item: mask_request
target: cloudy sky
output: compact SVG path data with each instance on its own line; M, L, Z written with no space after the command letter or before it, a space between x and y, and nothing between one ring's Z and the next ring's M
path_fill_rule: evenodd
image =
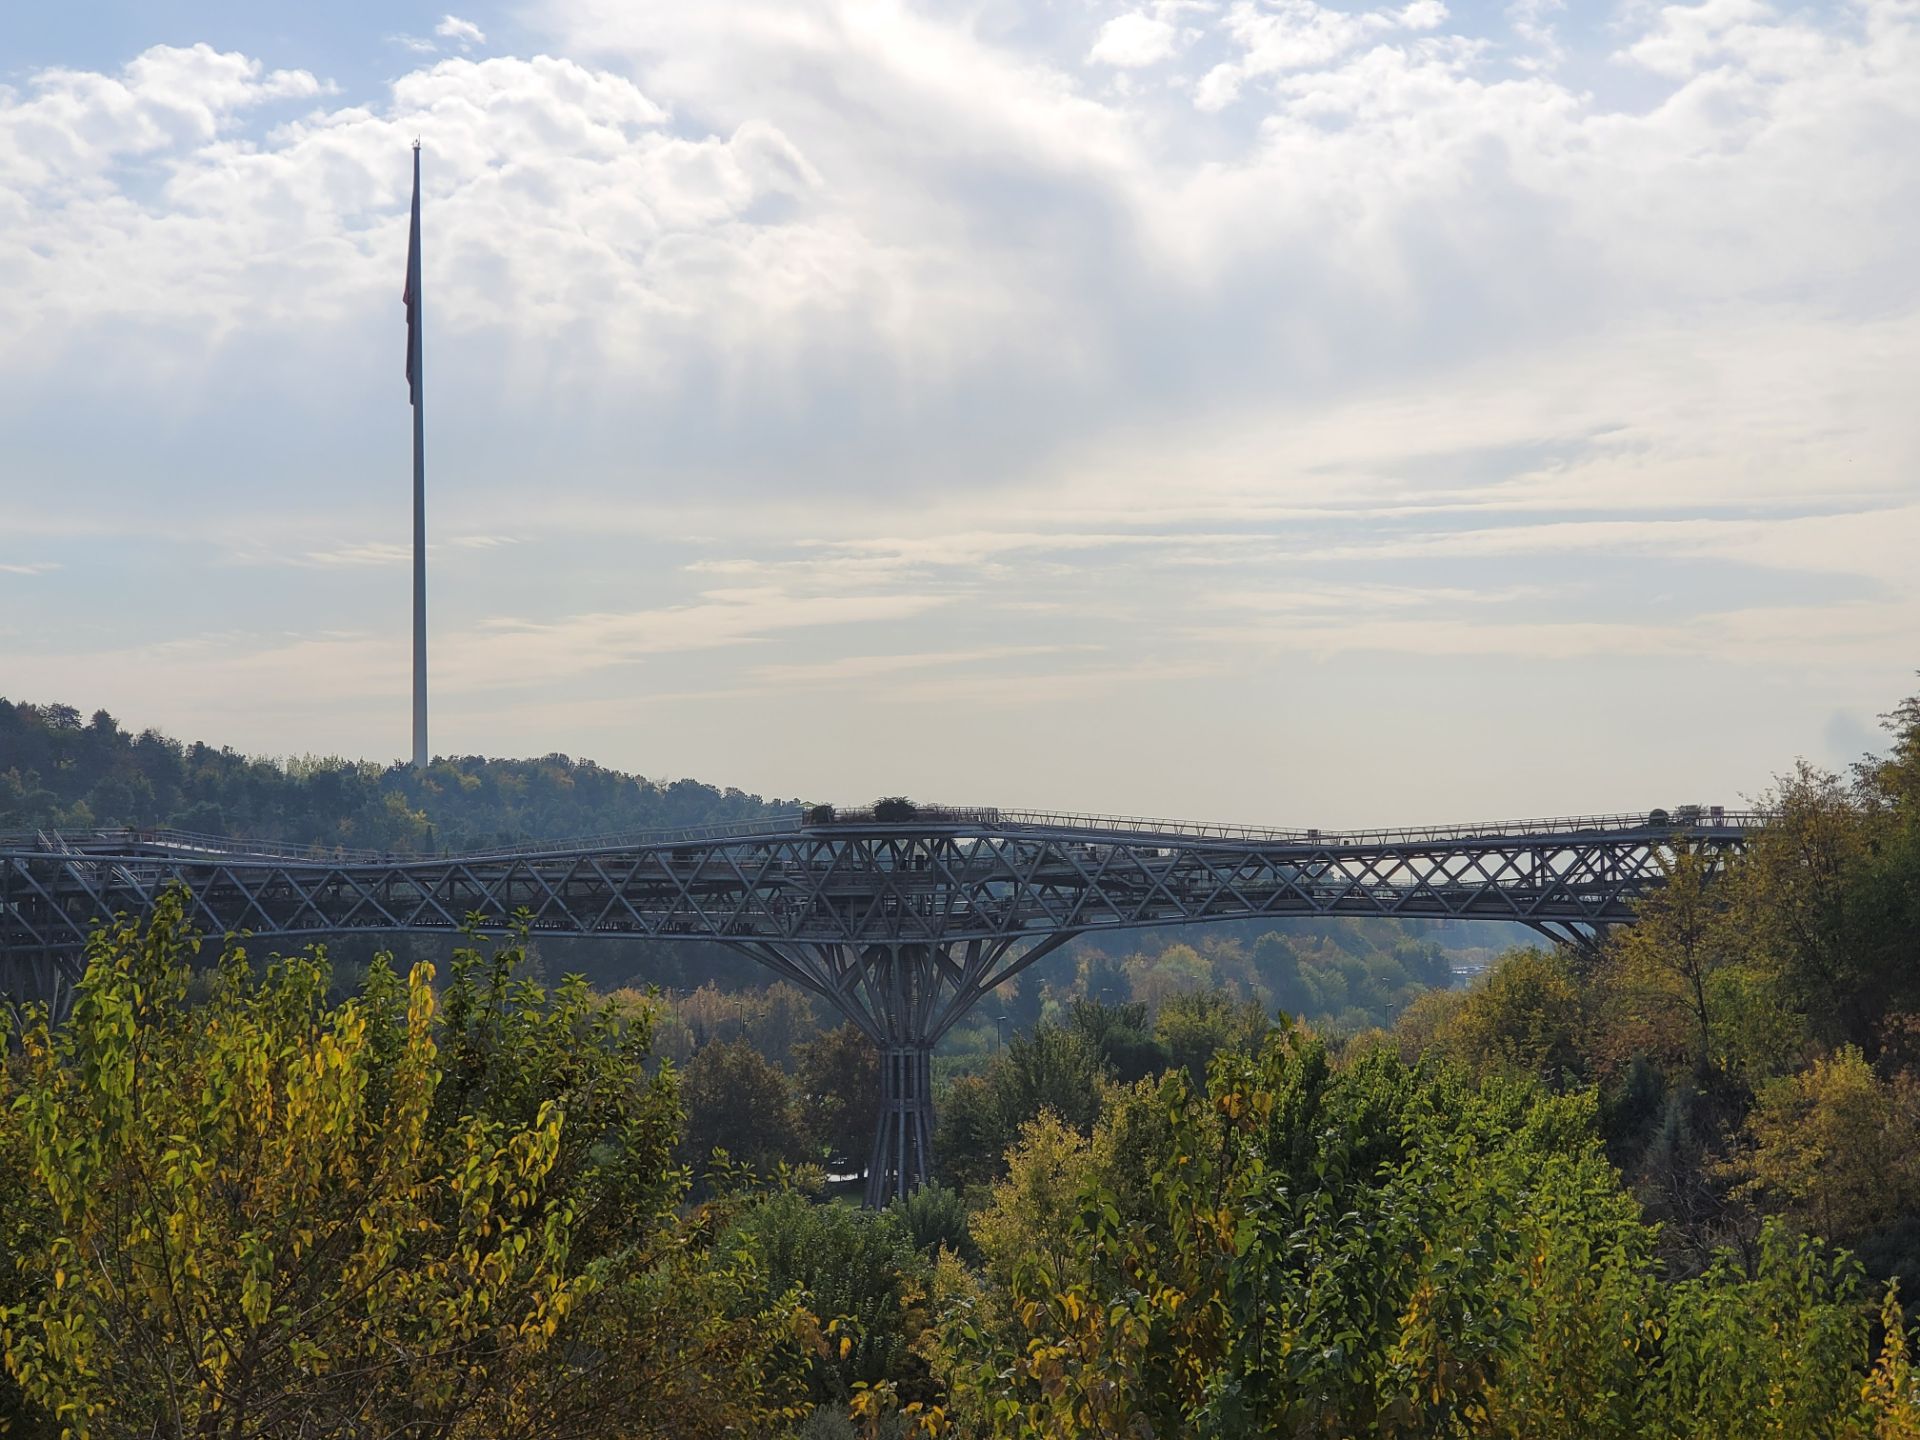
M1304 825L1606 810L1755 794L1797 754L1834 764L1860 753L1920 662L1920 2L1786 5L1750 0L1417 0L1381 8L1300 0L697 0L563 0L501 7L107 0L5 6L0 28L0 695L76 705L258 752L397 757L408 748L410 467L401 303L411 140L424 142L434 743L439 752L583 754L625 768L813 798L919 797Z

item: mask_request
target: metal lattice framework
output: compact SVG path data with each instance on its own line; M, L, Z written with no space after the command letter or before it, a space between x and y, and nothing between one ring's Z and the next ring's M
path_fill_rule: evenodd
M1763 817L1751 814L1599 816L1374 832L1285 831L1030 812L922 809L903 822L823 813L700 831L596 839L434 858L308 850L156 830L0 839L0 993L61 1003L91 929L119 915L144 913L168 886L184 884L207 931L294 940L353 931L454 932L476 914L495 926L523 914L535 934L720 941L819 995L870 1037L882 1053L883 1107L867 1183L871 1204L908 1190L932 1169L931 1048L986 993L1067 940L1086 932L1210 921L1333 915L1480 919L1520 922L1561 941L1584 944L1607 925L1632 922L1635 901L1662 882L1676 847L1685 843L1719 858L1740 849Z

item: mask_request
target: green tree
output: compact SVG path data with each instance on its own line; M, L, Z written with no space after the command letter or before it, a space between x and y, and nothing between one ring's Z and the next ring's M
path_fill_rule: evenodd
M518 760L442 756L423 772L408 764L377 765L334 757L299 757L282 764L202 743L182 744L150 729L135 736L102 711L83 724L73 706L12 703L0 698L0 775L18 776L11 784L0 780L0 831L66 824L109 825L166 823L324 847L456 847L694 825L764 816L771 806L758 797L683 780L664 785L560 755Z
M1037 1264L1051 1287L1062 1288L1078 1277L1072 1237L1082 1191L1093 1173L1090 1140L1061 1122L1051 1111L1044 1111L1021 1127L1017 1141L1006 1156L1006 1173L993 1187L988 1203L977 1215L972 1226L989 1275L1010 1290L1017 1270Z
M941 1097L936 1112L935 1154L943 1175L950 1184L969 1195L976 1187L989 1183L997 1174L1006 1142L1005 1120L995 1087L987 1075L963 1075L955 1078Z
M1715 861L1711 854L1683 845L1661 862L1665 882L1638 905L1638 919L1614 945L1611 958L1633 985L1650 994L1653 1007L1682 1006L1692 1022L1692 1060L1697 1077L1704 1081L1716 1070L1718 1046L1711 1000L1715 993L1714 975L1733 958L1733 935L1721 897L1714 893Z
M30 1257L39 1249L49 1221L41 1201L40 1188L30 1173L30 1152L25 1132L14 1120L14 1071L18 1062L12 1054L13 1010L0 1004L0 1342L4 1337L4 1317L36 1294L38 1287L30 1267ZM15 1440L49 1440L59 1432L50 1413L24 1395L10 1368L0 1363L0 1434Z
M1581 1039L1584 1026L1580 993L1558 955L1535 949L1508 951L1481 977L1436 1028L1435 1043L1442 1052L1480 1073L1523 1073L1553 1081L1586 1068Z
M1142 1078L1160 1073L1170 1062L1165 1047L1152 1035L1147 1006L1143 1001L1111 1006L1097 1000L1076 998L1069 1009L1069 1027L1086 1041L1105 1071L1120 1082L1130 1084Z
M955 1412L983 1436L1253 1434L1558 1440L1562 1437L1863 1437L1912 1413L1903 1347L1869 1372L1855 1266L1774 1226L1763 1232L1752 1272L1724 1254L1706 1274L1670 1290L1658 1284L1653 1235L1598 1147L1591 1094L1551 1094L1530 1078L1495 1075L1474 1085L1412 1070L1381 1046L1338 1068L1313 1039L1290 1033L1271 1040L1259 1057L1224 1057L1202 1095L1177 1072L1158 1091L1165 1140L1149 1144L1152 1206L1141 1218L1124 1214L1098 1166L1063 1229L1064 1263L1015 1265L1002 1291L957 1310L939 1354Z
M960 1187L976 1186L997 1177L1003 1171L1006 1151L1013 1145L1022 1126L1047 1109L1083 1135L1090 1132L1100 1110L1105 1072L1093 1043L1080 1030L1043 1022L1027 1035L1016 1035L981 1077L962 1077L954 1082L940 1108L935 1150L948 1177Z
M1206 1084L1207 1069L1215 1055L1223 1051L1252 1052L1267 1032L1268 1021L1257 1001L1236 1002L1221 991L1191 991L1170 995L1161 1006L1154 1033L1170 1064L1184 1069L1197 1087Z
M1209 959L1186 943L1175 943L1152 955L1142 953L1130 957L1126 964L1133 999L1154 1006L1162 1005L1170 996L1186 992L1208 989L1215 984L1214 966Z
M1092 1166L1106 1196L1114 1205L1123 1223L1145 1225L1159 1212L1151 1178L1170 1153L1173 1144L1167 1086L1185 1080L1185 1071L1171 1071L1158 1078L1141 1080L1129 1087L1117 1087L1109 1095L1091 1142Z
M1278 931L1271 931L1259 937L1253 948L1254 964L1272 1004L1285 1014L1301 1017L1314 1004L1314 998L1302 975L1302 966L1297 950L1288 936Z
M1756 836L1739 871L1735 895L1737 924L1761 963L1772 970L1828 1042L1874 1043L1874 1023L1900 978L1887 961L1870 915L1862 915L1857 884L1872 858L1878 826L1867 824L1856 797L1839 778L1802 762L1768 800L1774 817Z
M794 1083L800 1109L800 1124L809 1145L826 1154L833 1165L865 1170L878 1120L880 1101L880 1059L873 1042L855 1025L848 1022L797 1047Z
M958 1193L934 1181L921 1186L904 1198L895 1198L888 1208L897 1212L915 1248L930 1257L943 1249L971 1261L978 1262L979 1250L973 1239L967 1207Z
M1863 1388L1863 1397L1871 1418L1870 1440L1920 1440L1920 1373L1915 1366L1897 1286L1890 1284L1884 1295L1880 1318L1883 1339L1879 1356Z
M765 1280L765 1304L798 1298L826 1327L808 1370L814 1403L847 1403L861 1387L890 1383L915 1400L931 1398L927 1369L915 1351L915 1342L929 1321L925 1306L930 1263L916 1248L904 1215L899 1210L869 1211L831 1203L816 1203L794 1190L776 1193L743 1214L728 1241L748 1251Z
M1081 1133L1089 1131L1099 1111L1102 1070L1099 1056L1080 1034L1059 1025L1041 1024L1028 1034L1014 1036L990 1073L1009 1140L1021 1125L1047 1108Z
M1732 1440L1769 1440L1790 1436L1864 1435L1870 1422L1863 1389L1868 1336L1857 1265L1841 1253L1770 1223L1763 1231L1752 1271L1724 1251L1704 1276L1680 1283L1665 1297L1658 1348L1642 1384L1641 1433L1673 1440L1709 1435Z
M806 1149L796 1113L791 1085L784 1073L743 1040L709 1044L698 1049L681 1074L680 1087L687 1114L682 1152L694 1166L704 1166L716 1150L724 1150L734 1159L764 1171L802 1159Z

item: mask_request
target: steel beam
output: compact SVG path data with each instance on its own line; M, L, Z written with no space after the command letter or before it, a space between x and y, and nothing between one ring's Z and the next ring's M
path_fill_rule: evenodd
M186 886L203 928L295 943L349 931L455 934L472 915L498 927L522 918L535 934L719 941L805 986L861 1028L882 1051L884 1105L867 1184L872 1204L912 1189L932 1168L930 1049L982 995L1069 938L1086 932L1228 920L1334 915L1505 920L1588 950L1606 926L1633 922L1638 900L1662 883L1678 848L1694 848L1717 865L1743 849L1764 815L1598 817L1341 834L977 810L928 812L904 823L808 823L799 817L673 835L602 839L436 858L311 851L160 830L0 838L0 995L63 1004L89 932L120 917L142 915L168 886Z

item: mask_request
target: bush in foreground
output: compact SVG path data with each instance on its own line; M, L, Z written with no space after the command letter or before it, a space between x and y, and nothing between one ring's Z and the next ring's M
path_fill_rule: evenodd
M1771 1222L1746 1261L1726 1253L1700 1278L1664 1284L1649 1227L1599 1147L1592 1093L1554 1095L1530 1078L1468 1079L1411 1067L1381 1047L1335 1067L1312 1038L1283 1032L1256 1056L1225 1055L1200 1091L1181 1073L1123 1094L1088 1145L1057 1125L1031 1128L980 1227L992 1265L967 1305L952 1307L935 1368L948 1384L948 1417L961 1433L998 1436L1272 1435L1617 1440L1815 1436L1871 1440L1920 1433L1920 1412L1897 1306L1887 1297L1882 1357L1870 1366L1872 1318L1857 1263ZM1079 1174L1072 1214L1011 1245L1001 1235L1038 1210L1029 1191L1042 1175Z
M71 1020L57 1030L33 1024L0 1086L0 1187L32 1221L12 1228L19 1288L0 1320L0 1346L30 1424L52 1420L77 1438L209 1434L237 1437L716 1435L767 1432L797 1413L787 1376L806 1317L791 1306L759 1305L750 1258L713 1252L714 1216L681 1208L686 1176L671 1161L681 1121L671 1073L648 1076L646 1025L614 1014L574 981L551 995L517 976L519 949L461 950L440 996L427 965L403 978L376 964L359 996L335 1006L320 953L279 960L257 975L237 948L222 956L205 1003L187 1001L191 938L178 894L163 899L151 923L96 936Z

